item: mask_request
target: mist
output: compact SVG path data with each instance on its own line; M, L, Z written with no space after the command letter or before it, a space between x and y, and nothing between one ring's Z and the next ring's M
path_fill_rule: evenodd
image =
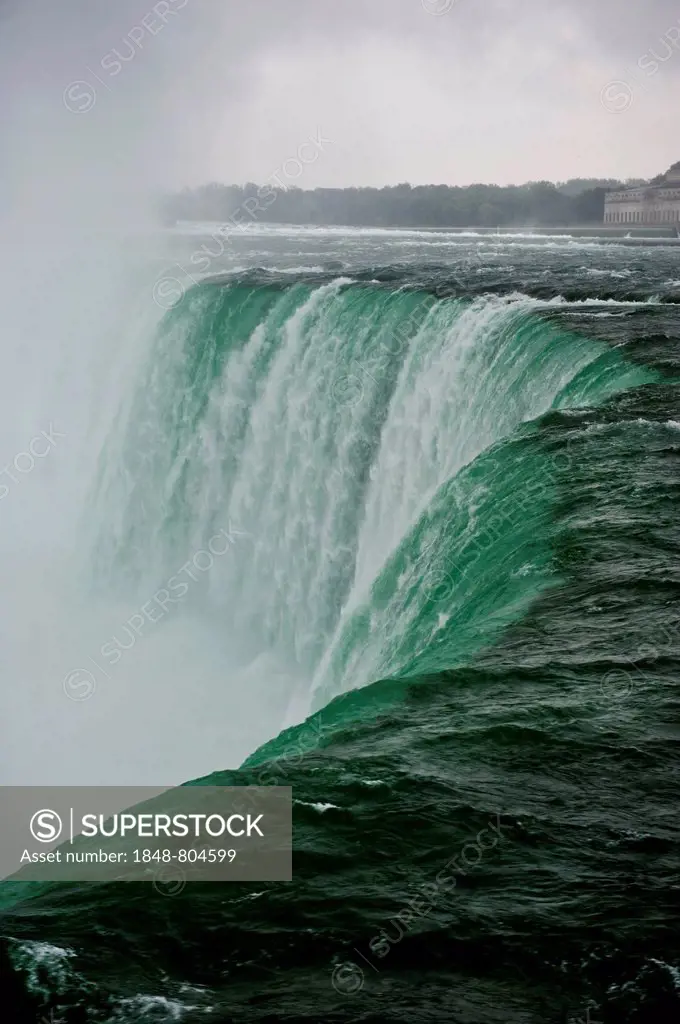
M0 611L3 631L2 782L7 783L89 784L158 782L170 785L217 763L236 764L269 733L258 729L235 750L224 739L222 695L228 652L218 651L200 622L188 612L184 619L143 638L110 678L92 662L102 644L136 612L138 594L125 593L92 595L91 544L97 529L88 508L107 440L135 384L163 312L153 300L153 283L167 256L157 223L157 199L170 184L182 181L205 145L212 107L210 50L222 18L183 0L159 5L128 2L115 5L30 3L3 8L0 47L3 134L0 219L0 303L4 398L0 415L3 475L0 504L3 587ZM190 111L198 107L206 113L198 126Z

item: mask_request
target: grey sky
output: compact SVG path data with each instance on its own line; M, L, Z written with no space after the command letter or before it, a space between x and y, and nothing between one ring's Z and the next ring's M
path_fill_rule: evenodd
M2 170L15 192L35 203L31 183L37 171L76 181L80 203L108 188L115 193L134 184L175 186L206 181L267 181L318 128L332 143L296 183L303 187L397 183L515 182L583 176L652 176L679 159L677 104L680 75L680 6L671 0L447 0L171 0L154 8L154 0L62 0L5 0L0 5L0 87L2 91ZM652 51L665 60L653 74Z

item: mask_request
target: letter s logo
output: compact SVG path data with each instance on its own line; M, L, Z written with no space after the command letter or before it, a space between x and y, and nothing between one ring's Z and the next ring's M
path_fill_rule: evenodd
M64 90L63 97L63 101L65 106L71 113L82 114L89 112L94 106L96 102L96 91L90 83L80 80L72 83Z
M39 842L48 843L52 842L58 838L62 830L62 821L57 813L49 809L42 809L33 815L30 822L30 831L34 838Z

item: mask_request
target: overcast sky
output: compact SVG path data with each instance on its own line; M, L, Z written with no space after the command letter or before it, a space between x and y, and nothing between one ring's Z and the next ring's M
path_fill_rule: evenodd
M319 130L329 142L296 182L301 187L419 183L518 182L579 176L649 177L679 160L678 111L680 67L680 5L673 0L413 0L172 0L155 5L153 0L0 0L0 90L3 176L16 194L39 174L77 181L79 194L132 182L173 187L207 181L267 181Z

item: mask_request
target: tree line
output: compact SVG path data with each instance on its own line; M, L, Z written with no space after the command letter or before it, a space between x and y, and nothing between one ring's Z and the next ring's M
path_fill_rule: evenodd
M462 186L402 184L380 188L364 187L303 189L295 187L258 186L252 182L242 186L213 183L166 197L161 208L164 223L173 224L179 221L226 221L238 211L248 211L248 217L240 216L241 223L258 219L272 223L385 227L443 228L452 227L560 227L603 223L605 191L644 183L636 178L623 182L610 179L572 179L562 183L539 181L516 186L477 184Z

